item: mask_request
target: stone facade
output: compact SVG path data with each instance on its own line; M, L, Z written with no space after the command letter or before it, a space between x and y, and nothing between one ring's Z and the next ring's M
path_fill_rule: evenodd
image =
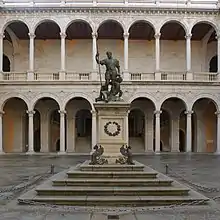
M99 80L98 67L94 59L98 44L100 55L104 57L107 50L112 50L114 57L119 58L124 81L122 86L124 100L131 104L130 114L128 118L129 136L129 142L133 147L134 152L184 151L189 152L220 152L220 130L219 111L220 101L219 82L220 58L217 62L217 72L209 72L212 58L220 54L219 26L220 22L218 10L196 10L156 9L128 7L96 8L72 8L35 8L31 10L23 8L4 9L1 13L0 21L0 56L6 55L10 62L10 72L1 73L0 90L0 132L1 136L0 149L6 152L31 152L35 151L46 152L70 152L89 153L92 147L96 142L96 113L93 103L99 92L100 85ZM38 39L36 30L42 23L55 22L59 30L60 39ZM77 22L89 25L89 39L65 39L70 25ZM135 39L131 37L131 27L143 21L152 29L151 39ZM117 32L115 26L116 39L101 38L99 34L99 28L109 22L116 23L121 31ZM172 24L179 25L183 32L184 39L178 37L174 40L166 39L163 27L167 24L171 24L169 31L172 35ZM20 39L15 27L10 25L19 21L26 25L26 33L29 39ZM203 36L199 37L208 24L209 28ZM0 61L0 71L4 71L4 63ZM217 35L217 40L210 40L213 35ZM204 24L203 28L195 28L200 24ZM106 71L101 67L101 72Z

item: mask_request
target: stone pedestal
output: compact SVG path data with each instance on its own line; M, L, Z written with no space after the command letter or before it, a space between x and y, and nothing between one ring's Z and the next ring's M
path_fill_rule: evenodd
M97 144L103 145L104 149L104 156L108 157L112 157L120 155L120 148L123 144L126 145L128 144L128 111L130 108L130 104L125 102L111 102L107 103L101 102L99 102L94 104L94 106L97 112Z

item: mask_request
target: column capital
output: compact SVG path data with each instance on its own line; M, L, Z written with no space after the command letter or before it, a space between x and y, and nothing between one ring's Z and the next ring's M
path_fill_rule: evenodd
M28 33L30 39L34 39L36 36L34 33Z
M185 35L185 39L191 39L192 35L193 34L189 33Z
M96 32L92 32L92 38L97 38L98 37L98 33Z
M185 111L184 113L188 116L190 116L195 112L193 110L189 111Z
M124 38L129 38L129 33L128 32L124 32L123 34Z
M2 117L5 112L4 111L0 111L0 117Z
M63 116L67 113L66 112L65 110L58 110L58 111L62 117Z
M217 33L215 37L218 41L220 38L220 33Z
M159 117L162 112L161 110L155 110L154 113L156 117Z
M5 36L4 33L0 33L0 39L4 39Z
M154 35L155 39L160 39L161 33L157 33Z
M94 110L89 111L91 112L92 116L96 116L97 112Z
M66 33L60 32L61 39L65 39L66 37Z
M216 111L215 114L218 116L216 117L220 117L220 111Z
M27 110L26 112L30 118L32 116L36 113L35 112L34 110L29 110L31 111Z

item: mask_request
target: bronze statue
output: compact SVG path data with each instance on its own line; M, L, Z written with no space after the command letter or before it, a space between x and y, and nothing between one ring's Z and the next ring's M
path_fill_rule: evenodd
M98 98L96 98L96 102L99 101L106 101L104 102L112 101L116 101L121 98L121 97L123 93L120 88L120 85L122 81L122 78L120 74L120 67L119 62L118 60L113 58L112 55L112 53L108 51L106 54L107 56L107 58L100 61L99 60L99 54L97 51L96 58L96 62L100 65L105 65L106 69L105 76L105 83L103 86L102 83L100 70L100 66L99 65L99 70L101 85L100 94ZM110 92L109 90L109 86L111 86Z
M120 152L123 156L118 158L117 160L116 158L116 164L118 163L123 164L134 165L135 163L133 161L132 157L133 157L132 155L131 146L126 146L128 145L124 146L124 145L120 148Z
M97 144L92 148L95 150L92 154L91 157L91 162L88 164L93 165L98 165L107 164L108 162L107 160L101 157L101 156L104 152L104 148L100 145L99 147Z

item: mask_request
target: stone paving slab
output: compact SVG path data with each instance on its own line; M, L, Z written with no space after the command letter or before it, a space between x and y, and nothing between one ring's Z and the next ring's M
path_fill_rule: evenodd
M169 170L169 174L181 183L186 184L178 177L172 174L176 173L181 177L194 183L209 187L220 188L220 174L219 170L220 160L220 156L211 154L162 154L158 155L151 155L135 156L136 160L157 170L160 172L165 173L165 165L168 164L172 171ZM55 172L59 172L71 166L74 166L80 162L83 162L90 157L86 156L66 155L67 156L45 155L30 156L24 155L6 155L0 155L0 190L6 188L21 185L27 182L32 176L45 173L49 170L51 164L55 164ZM79 211L70 212L66 213L65 210L57 210L44 207L34 207L18 206L16 198L20 195L19 193L12 191L10 192L0 193L0 220L24 220L53 219L54 216L64 220L70 218L76 220L91 220L90 213L86 213ZM213 204L205 207L188 207L147 211L143 211L120 215L120 219L127 220L168 220L220 220L220 199L217 199ZM215 196L220 196L220 192L216 191L201 191L204 195L211 198ZM96 211L93 216L94 220L100 220L100 218L106 220L107 216ZM9 198L4 198L7 194L14 195ZM194 191L198 189L193 186ZM23 194L28 188L21 192Z

